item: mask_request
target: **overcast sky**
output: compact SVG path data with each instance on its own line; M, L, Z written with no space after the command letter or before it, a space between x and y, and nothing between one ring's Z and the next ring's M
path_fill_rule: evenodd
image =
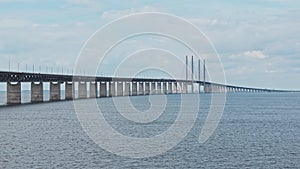
M216 0L201 1L197 0L176 1L172 0L161 1L141 0L123 1L69 0L0 0L0 64L1 70L8 70L10 61L10 70L17 70L19 62L19 71L25 71L27 63L27 70L32 69L32 63L37 71L41 65L42 71L50 70L57 71L63 67L65 73L71 70L80 51L84 44L93 33L106 24L120 17L137 12L162 12L172 14L184 18L198 27L214 44L223 64L226 75L227 83L231 84L254 87L261 87L281 89L300 89L300 0L230 0L226 1ZM176 54L179 48L169 45L167 49ZM120 46L119 53L126 53ZM104 70L99 74L110 74ZM110 64L106 64L105 69L109 69ZM143 43L148 43L146 38Z

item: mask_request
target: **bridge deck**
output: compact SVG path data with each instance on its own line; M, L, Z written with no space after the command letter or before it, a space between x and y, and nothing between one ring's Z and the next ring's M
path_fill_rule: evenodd
M118 77L105 77L95 76L97 77L91 76L80 76L52 74L31 73L19 72L14 72L0 71L0 82L70 82L74 81L75 82L113 82L113 81L118 82L175 82L196 83L202 85L212 85L214 86L230 88L240 90L261 90L269 92L284 92L283 90L279 90L260 88L256 88L239 86L222 84L211 82L206 82L197 80L191 81L192 80L170 79L164 79L144 78L140 78Z

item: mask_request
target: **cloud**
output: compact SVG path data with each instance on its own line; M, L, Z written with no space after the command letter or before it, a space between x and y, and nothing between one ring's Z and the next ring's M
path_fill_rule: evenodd
M116 10L104 11L102 14L101 18L107 20L112 20L117 19L124 16L131 14L142 12L164 12L165 10L161 8L157 8L150 6L143 6L145 7L137 8L133 8L122 10Z
M264 52L258 50L254 50L252 51L248 51L244 52L244 55L247 57L258 59L264 59L268 57L262 53Z
M272 80L271 75L280 74L278 79L288 73L291 78L283 81L296 81L299 75L300 55L300 36L299 32L300 24L299 20L300 10L296 8L300 1L284 0L275 0L251 1L251 5L241 2L228 3L211 1L207 2L183 2L163 1L158 3L141 1L123 1L117 2L111 1L101 2L94 0L78 0L54 1L46 0L42 2L34 0L0 0L0 3L4 2L1 9L0 26L0 55L1 61L0 66L6 68L8 59L13 60L14 64L19 61L30 63L63 66L71 66L77 55L79 50L90 35L104 24L110 21L126 15L138 12L165 12L177 15L190 21L209 37L219 53L224 65L228 81L234 84L246 84L253 85L259 82L262 86L269 83L265 79ZM269 86L290 86L297 89L299 82L283 84L279 81ZM177 55L184 56L184 52L176 51ZM12 9L6 9L8 2ZM25 2L19 6L16 2ZM181 10L185 8L190 10ZM119 50L123 52L127 50Z

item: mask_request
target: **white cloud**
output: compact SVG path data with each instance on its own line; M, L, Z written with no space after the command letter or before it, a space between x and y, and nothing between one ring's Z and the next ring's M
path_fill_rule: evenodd
M244 52L244 55L251 58L260 59L264 59L268 57L261 51L257 50L252 50L254 51L248 51Z
M104 13L102 15L101 18L107 20L112 20L117 19L124 16L135 13L142 12L164 12L164 10L160 8L157 8L149 6L145 6L141 8L134 8L122 10L114 10L102 12Z
M290 72L296 74L293 78L286 80L298 79L299 73L300 33L299 35L300 22L297 22L300 15L300 10L296 9L298 5L293 5L287 3L281 7L265 7L260 5L260 3L254 3L250 6L239 5L239 3L235 6L231 3L218 3L210 6L198 5L204 3L184 3L164 2L155 3L147 2L100 2L96 0L67 0L66 3L62 3L63 10L59 11L51 8L47 9L33 9L26 7L26 14L22 10L18 11L3 10L0 19L0 57L2 60L0 66L7 67L7 59L14 60L14 68L19 60L29 63L54 65L72 67L72 63L63 63L67 60L72 62L87 38L104 23L132 13L141 12L170 12L186 19L194 24L211 39L220 55L227 71L228 79L234 84L243 83L252 85L260 81L263 87L268 81L261 80L270 75L279 73L286 74ZM37 0L0 0L0 2L32 2ZM290 1L296 3L296 1L288 0L265 0L274 3ZM182 5L189 5L189 11L182 11ZM270 84L275 86L279 83ZM259 75L261 79L255 77ZM287 85L298 83L288 83Z
M29 26L33 23L31 21L23 19L11 18L0 18L0 29L5 28L24 28L25 26Z

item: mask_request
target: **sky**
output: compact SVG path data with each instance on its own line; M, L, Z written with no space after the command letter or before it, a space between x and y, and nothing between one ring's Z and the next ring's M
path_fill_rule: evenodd
M91 0L0 0L0 70L7 70L32 71L33 63L36 71L60 73L70 73L74 67L76 59L87 40L99 29L112 21L124 16L141 12L159 12L166 13L180 17L192 23L207 36L214 46L220 58L223 65L227 83L236 85L277 89L300 89L300 0L229 0L225 1L217 0L192 0L180 1L168 0L164 1L142 0L102 1ZM99 71L99 75L110 75L113 68L124 55L145 48L162 48L183 57L180 59L185 59L185 50L180 48L178 44L164 37L147 36L134 38L123 44L109 54L110 58ZM134 64L146 65L148 61L140 60ZM184 67L180 67L180 72L184 76ZM161 60L167 65L169 61ZM176 65L172 66L177 69Z

